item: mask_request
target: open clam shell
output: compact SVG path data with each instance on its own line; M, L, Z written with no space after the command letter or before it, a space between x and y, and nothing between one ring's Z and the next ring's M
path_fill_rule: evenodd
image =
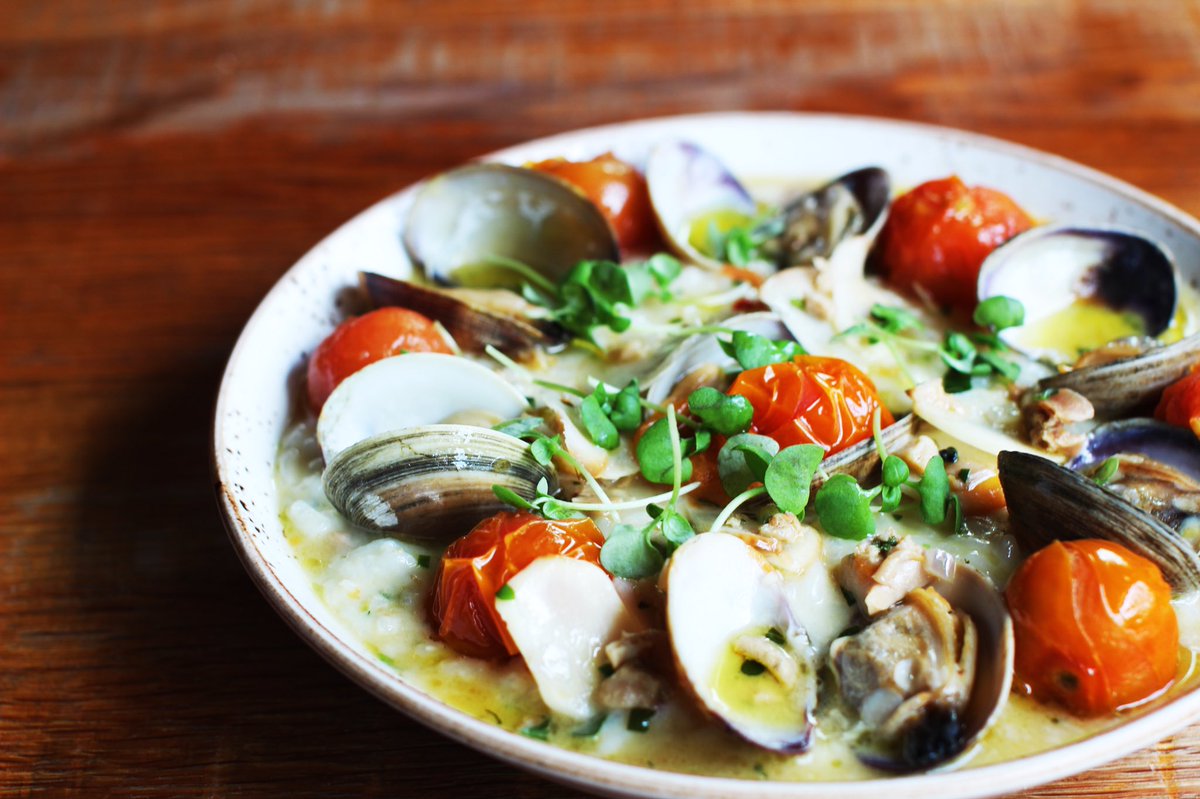
M1092 338L1072 342L1072 347L1096 348L1129 334L1157 337L1169 327L1175 315L1178 293L1178 276L1172 256L1160 246L1133 231L1110 228L1088 228L1062 225L1038 227L1019 235L994 250L984 261L978 277L979 300L1002 295L1020 300L1025 309L1025 324L1002 331L1003 340L1021 351L1058 361L1074 359L1076 352L1062 353L1056 335L1030 336L1036 326L1080 303L1109 310L1111 320L1123 317L1134 321L1133 330L1112 336L1109 324L1071 325L1094 330Z
M581 260L620 260L615 238L605 218L592 202L563 182L533 170L492 163L470 165L441 174L424 183L414 199L405 228L404 243L412 260L422 269L429 280L444 285L520 287L521 276L489 260L498 257L524 263L555 283L561 280Z
M488 424L519 416L528 406L524 396L500 376L485 367L461 357L431 353L410 353L382 359L367 366L347 378L335 388L323 407L317 426L317 434L327 465L341 451L359 442L383 433L443 422L460 414L473 414Z
M1074 390L1090 400L1099 418L1114 418L1143 407L1155 401L1162 390L1188 373L1191 367L1200 361L1200 334L1194 334L1169 345L1152 349L1134 357L1100 365L1080 368L1040 380L1036 387L1037 391L1065 388Z
M998 455L999 476L1009 510L1012 533L1028 552L1036 551L1056 540L1096 538L1114 541L1150 559L1161 567L1164 577L1176 593L1183 594L1200 590L1200 560L1192 546L1170 527L1073 470L1059 466L1046 459L1024 453L1005 451Z
M683 685L694 695L700 707L747 741L769 750L792 753L804 752L811 744L817 680L806 632L792 621L780 576L760 555L738 537L721 533L708 533L689 540L673 554L664 577L667 596L667 625L676 664ZM749 661L758 664L758 670L743 668Z
M429 425L370 437L339 452L327 466L323 476L324 492L335 507L355 524L368 529L402 533L405 537L449 541L468 531L475 523L508 507L496 497L492 486L500 485L529 500L534 497L540 482L549 494L558 490L554 471L538 463L529 452L529 445L513 437L487 429L462 425Z
M360 276L363 287L375 306L399 306L413 310L439 322L464 349L477 353L492 345L512 357L525 357L540 348L551 348L565 343L567 335L560 326L552 322L534 319L520 313L508 313L466 300L449 292L369 272L362 272ZM519 302L520 298L507 292L500 292Z

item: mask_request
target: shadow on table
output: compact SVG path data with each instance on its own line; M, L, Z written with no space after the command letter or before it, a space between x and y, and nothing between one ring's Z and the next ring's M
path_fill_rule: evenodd
M91 449L71 545L63 550L79 604L74 617L88 620L81 657L87 691L95 693L79 718L95 750L75 766L88 770L88 792L127 787L131 773L166 790L184 785L217 795L351 795L560 796L562 791L428 732L359 689L325 663L285 626L254 588L227 539L213 498L208 449L212 406L227 349L179 358L188 367L147 380L119 404L122 411L99 431Z

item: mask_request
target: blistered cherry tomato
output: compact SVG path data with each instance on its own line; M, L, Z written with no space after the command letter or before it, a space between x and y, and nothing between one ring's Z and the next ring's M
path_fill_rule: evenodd
M655 247L659 237L644 178L634 167L610 154L605 154L589 161L574 162L559 158L532 164L533 169L552 175L575 186L599 208L609 222L622 251L644 251Z
M796 357L793 361L744 371L735 380L728 393L745 396L755 408L750 432L767 436L778 442L781 448L799 444L816 444L825 449L827 455L836 453L871 436L874 411L879 408L881 412L881 424L885 427L894 421L889 411L882 405L872 381L852 364L839 359L804 355Z
M1017 688L1042 701L1057 703L1080 716L1102 715L1149 698L1169 686L1177 672L1178 627L1169 588L1156 564L1116 543L1090 539L1054 543L1033 554L1021 565L1005 592L1013 618L1016 641L1015 668Z
M496 609L496 593L516 574L539 557L561 555L598 564L604 537L589 518L551 520L526 512L506 512L484 519L466 535L453 542L444 553L437 572L430 608L439 638L458 652L475 657L498 658L515 655L518 651Z
M977 303L977 280L982 262L997 246L1033 226L1033 220L1005 194L988 188L967 186L957 177L953 176L923 184L896 199L892 204L872 257L872 268L881 273L891 285L918 295L924 292L942 306L969 312Z
M1200 368L1194 367L1189 374L1167 387L1163 392L1154 414L1156 418L1170 424L1183 427L1189 427L1195 435L1200 436Z
M333 331L315 350L308 364L307 381L309 403L314 412L319 412L325 401L340 382L363 367L380 359L405 352L425 352L452 353L451 349L432 321L419 313L404 308L386 307L346 321Z

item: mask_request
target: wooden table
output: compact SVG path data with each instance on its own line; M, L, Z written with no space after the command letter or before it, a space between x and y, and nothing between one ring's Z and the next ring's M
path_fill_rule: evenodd
M1200 3L1169 0L916 2L912 0L691 0L528 0L517 2L319 0L133 3L102 0L5 0L0 18L0 795L561 797L565 791L430 734L369 696L324 663L279 620L255 591L227 542L211 496L207 448L210 413L223 363L244 321L272 282L316 240L370 202L411 181L485 151L552 132L624 118L718 109L798 109L892 116L964 127L1056 152L1129 180L1197 215L1200 208ZM1200 725L1147 751L1025 796L1200 796Z

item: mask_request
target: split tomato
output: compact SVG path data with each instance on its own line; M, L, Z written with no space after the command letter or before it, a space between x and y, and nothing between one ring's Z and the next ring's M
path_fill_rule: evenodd
M826 455L834 454L871 436L874 412L880 408L882 425L887 426L895 420L882 404L872 381L852 364L841 359L802 355L792 361L744 371L737 377L728 393L745 396L755 408L750 432L771 437L783 448L799 444L816 444L826 450Z
M531 164L531 168L556 177L576 187L600 209L612 227L621 251L646 251L655 248L659 240L656 224L645 180L633 166L617 158L609 152L589 161L575 162L559 158Z
M1033 220L1006 194L984 187L968 187L956 176L922 184L894 200L872 256L872 268L882 274L892 286L919 294L924 292L941 306L969 312L977 303L977 280L983 260L999 245L1033 226Z
M1200 436L1200 368L1194 368L1189 374L1167 387L1163 392L1154 414L1156 418L1173 425L1190 428L1196 436Z
M1120 545L1105 541L1091 539L1053 543L1032 555L1020 567L1005 592L1013 618L1016 642L1015 665L1017 688L1040 700L1058 703L1079 716L1102 715L1149 698L1169 686L1177 672L1178 626L1168 586L1156 564Z
M315 413L319 413L327 398L342 380L369 364L387 357L407 352L425 352L452 353L451 349L433 322L417 312L398 307L385 307L343 322L317 347L308 363L307 382L309 405Z
M437 572L430 608L439 638L456 651L473 657L500 658L515 655L518 651L495 607L496 595L513 576L542 556L561 555L598 564L604 538L593 522L586 518L551 520L526 512L505 511L483 520L467 534L453 542L444 553Z

